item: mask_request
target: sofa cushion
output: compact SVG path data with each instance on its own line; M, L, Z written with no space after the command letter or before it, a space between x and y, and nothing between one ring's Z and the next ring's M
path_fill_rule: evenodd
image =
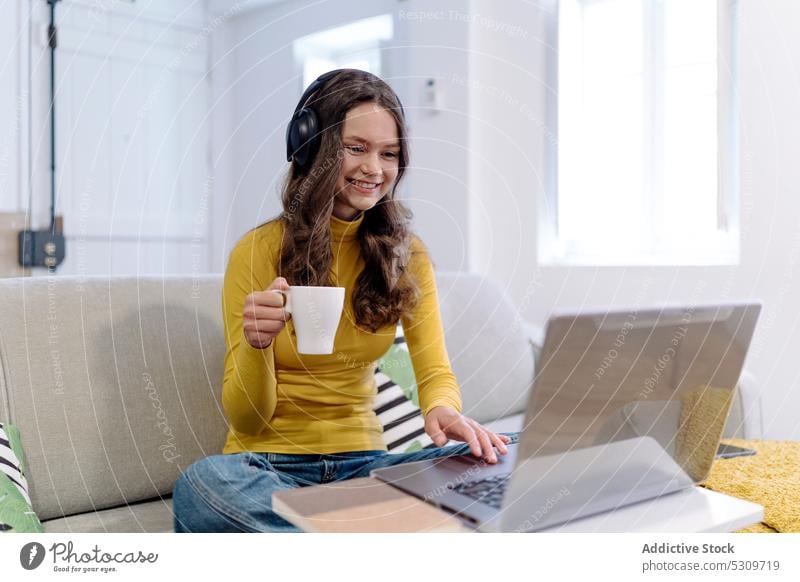
M24 455L22 448L18 430L14 425L0 423L0 474L4 474L15 487L26 503L30 505L30 499L28 491L28 484L25 476Z
M89 512L77 515L45 521L43 525L45 533L99 533L103 532L154 533L173 533L173 523L172 498L145 501L125 506Z
M38 518L31 506L25 474L24 456L18 431L15 426L0 423L0 531L11 531L19 533L40 533L42 528Z
M373 407L384 430L383 439L389 453L398 453L409 452L436 446L424 430L424 419L420 410L416 380L410 355L404 336L402 325L398 323L395 339L389 350L378 362L375 374L375 378L378 391ZM443 446L454 444L452 440Z
M424 430L424 420L419 408L390 377L386 375L378 368L375 375L379 393L375 396L374 409L383 428L383 439L389 453L397 453L410 452L433 444Z

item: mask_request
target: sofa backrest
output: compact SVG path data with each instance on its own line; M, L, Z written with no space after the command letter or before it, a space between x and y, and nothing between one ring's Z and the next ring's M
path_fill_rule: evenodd
M42 520L168 495L181 471L197 459L222 452L227 426L220 402L225 347L221 315L221 274L195 277L55 277L0 279L0 415L0 419L9 419L19 426L28 465L32 502ZM464 412L483 422L522 410L533 375L533 357L513 307L498 285L475 274L443 273L436 276L449 356L462 390Z
M453 272L443 272L436 275L439 300L447 347L453 370L461 388L463 413L480 422L489 422L524 410L534 375L534 362L533 351L516 308L510 299L497 282L479 275Z
M226 426L219 398L223 366L224 342L220 311L221 275L193 277L82 277L60 276L0 280L0 390L6 394L5 410L0 413L19 426L27 463L32 502L42 520L138 501L169 493L181 470L197 458L221 452Z

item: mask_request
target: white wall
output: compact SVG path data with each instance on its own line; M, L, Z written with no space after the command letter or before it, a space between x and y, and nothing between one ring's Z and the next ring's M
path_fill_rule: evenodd
M214 226L212 237L212 270L223 271L231 247L248 229L280 213L279 188L288 165L285 158L285 128L304 87L293 62L292 42L299 37L359 19L386 13L394 14L395 38L383 54L390 68L384 76L402 98L410 129L411 167L399 191L415 213L415 228L429 246L439 269L466 270L469 241L466 230L467 216L467 93L461 89L448 92L444 111L435 113L423 107L424 87L428 77L444 78L454 72L466 77L468 22L455 20L427 21L408 17L413 12L432 9L422 0L378 0L370 2L322 2L298 1L277 3L232 19L215 34L212 49L212 100L217 118L226 121L215 122L213 132L214 152L212 156L217 187L225 193L226 202L215 210L223 216ZM445 11L462 7L464 3L450 0L436 3L436 9Z
M27 168L23 165L25 161L20 152L27 147L27 83L25 74L27 63L27 55L22 54L21 49L27 39L27 10L23 2L16 1L3 4L3 16L0 20L0 211L9 212L17 212L22 206L22 194L27 174Z
M537 265L537 205L544 180L546 136L544 103L548 90L544 68L545 46L540 4L517 0L502 3L472 0L472 11L485 19L474 22L471 33L470 95L470 184L474 194L471 216L474 268L502 281L527 318L542 325L553 308L576 306L622 306L750 298L763 299L764 309L746 365L763 387L765 438L800 439L797 412L800 408L800 369L796 364L800 338L800 227L800 198L798 188L800 181L800 116L796 115L800 88L797 57L800 53L800 4L793 0L772 0L768 3L740 2L741 192L741 263L734 267L664 267L642 268L547 267ZM487 26L488 19L522 25L528 34L510 35L501 28Z
M467 5L463 0L443 0L435 1L414 0L396 3L395 23L399 33L397 40L398 50L406 53L407 84L404 105L410 112L410 150L411 164L410 179L404 191L414 213L416 230L429 247L435 264L439 270L456 271L469 271L470 239L468 225L469 200L468 167L469 162L468 139L468 92L462 88L446 86L445 80L452 75L467 77L470 57L468 20L450 17L465 14ZM425 100L425 82L433 77L444 94L442 109L433 110Z
M57 159L56 212L63 215L67 245L65 262L58 268L58 274L145 274L208 272L208 144L207 36L205 4L186 0L130 4L110 1L66 0L56 6L59 46L56 53L56 155ZM49 92L50 54L45 39L50 10L45 2L7 1L0 26L3 63L0 70L0 137L15 147L0 149L0 205L3 210L29 212L33 228L48 228L50 205L50 135ZM45 269L35 269L34 275L46 274Z

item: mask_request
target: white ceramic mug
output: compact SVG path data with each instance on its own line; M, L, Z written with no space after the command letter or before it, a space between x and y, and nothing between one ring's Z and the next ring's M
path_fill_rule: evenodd
M304 354L332 354L334 349L334 339L343 310L345 291L345 287L311 286L290 286L289 291L274 290L285 296L284 309L291 315L296 335L298 352Z

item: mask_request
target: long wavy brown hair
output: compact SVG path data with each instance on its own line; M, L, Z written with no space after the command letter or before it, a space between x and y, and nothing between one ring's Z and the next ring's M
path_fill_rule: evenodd
M400 146L398 175L392 189L373 207L366 212L356 235L365 267L357 278L352 295L352 305L357 325L373 333L409 314L419 299L419 286L407 270L411 254L412 234L410 230L411 211L395 198L395 193L409 161L404 117L398 97L388 85L378 77L365 71L347 69L333 76L316 92L310 104L316 112L322 128L322 137L319 149L311 165L302 172L293 162L282 187L283 212L279 218L285 226L278 273L291 285L322 286L333 284L330 277L333 258L331 244L330 222L343 158L342 132L347 111L362 103L373 102L387 110L396 121Z

